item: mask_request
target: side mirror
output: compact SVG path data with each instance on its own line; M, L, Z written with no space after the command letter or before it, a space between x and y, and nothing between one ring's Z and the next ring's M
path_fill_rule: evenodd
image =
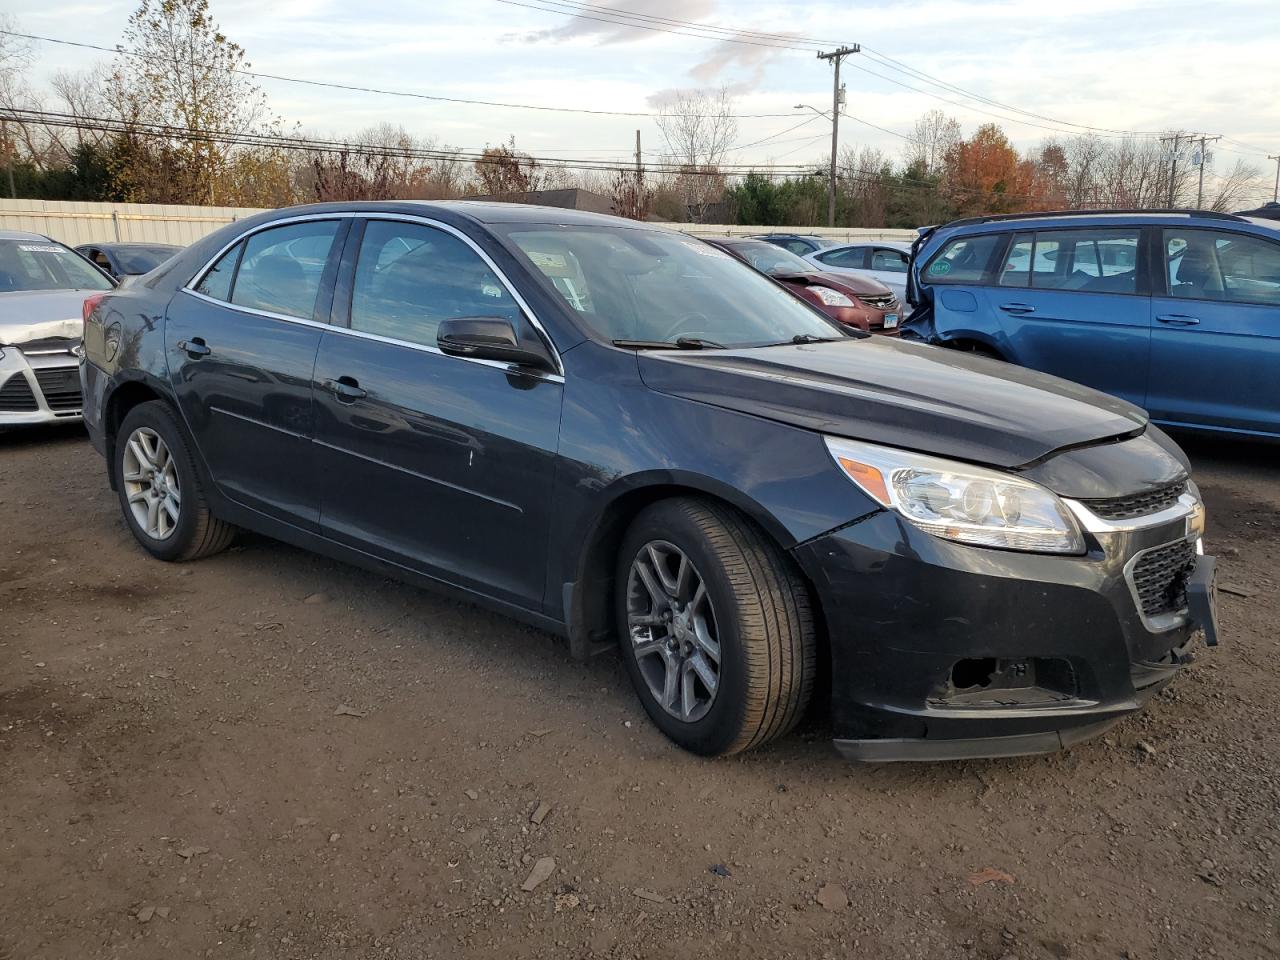
M544 350L521 345L511 322L503 318L480 317L464 317L442 320L437 331L437 342L441 351L447 355L468 358L489 360L544 370L554 370L554 365Z

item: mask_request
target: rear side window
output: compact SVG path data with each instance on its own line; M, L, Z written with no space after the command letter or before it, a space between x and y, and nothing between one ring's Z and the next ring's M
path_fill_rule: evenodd
M413 223L370 220L364 232L355 273L351 311L351 329L408 342L435 346L440 320L463 317L495 317L518 323L521 315L518 304L485 262L465 242L444 231Z
M947 243L939 254L933 258L924 272L923 281L930 283L981 283L986 280L994 254L1005 242L1006 234L985 234L954 239Z
M851 268L856 269L865 267L865 250L861 248L854 248L821 253L816 255L816 259L825 264L843 268Z
M197 292L222 301L230 301L231 287L235 268L244 245L242 241L233 246L221 256L207 272L195 288Z
M313 319L323 273L339 224L337 220L298 223L264 230L247 238L243 255L232 286L231 302L237 305L298 318Z
M1038 231L1035 235L1019 234L1009 248L1000 275L999 285L1083 292L1133 294L1137 290L1138 229L1087 230Z
M798 240L787 240L782 242L782 247L797 255L803 256L813 251L810 244L804 241Z
M1280 305L1280 244L1255 237L1194 230L1186 231L1166 230L1165 235L1165 254L1170 295L1177 298Z

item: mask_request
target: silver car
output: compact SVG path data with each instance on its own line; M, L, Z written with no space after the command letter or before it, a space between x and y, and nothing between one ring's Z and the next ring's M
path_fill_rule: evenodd
M832 246L806 254L804 258L819 265L821 269L835 273L853 273L869 276L881 281L898 295L900 302L905 303L906 283L911 244L892 241L864 241L855 243Z
M78 368L83 325L83 301L89 296L110 290L116 283L93 265L65 245L41 235L0 230L0 428L79 419L82 411L82 396Z

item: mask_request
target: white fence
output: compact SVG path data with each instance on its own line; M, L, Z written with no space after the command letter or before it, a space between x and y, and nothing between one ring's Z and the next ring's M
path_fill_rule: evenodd
M260 211L252 208L208 207L197 206L19 200L0 200L0 229L44 234L72 246L88 243L116 241L165 243L187 245L228 223Z
M255 208L215 207L0 199L0 229L44 234L72 246L88 243L116 241L151 242L187 245L228 223L261 211ZM794 227L764 227L700 224L672 224L682 230L696 236L746 236L765 233L797 233L823 236L842 242L876 239L909 241L915 237L912 230Z

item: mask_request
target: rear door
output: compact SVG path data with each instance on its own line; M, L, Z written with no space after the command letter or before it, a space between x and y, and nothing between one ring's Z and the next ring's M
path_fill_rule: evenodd
M226 497L270 516L310 530L319 530L319 491L312 445L313 414L311 384L316 354L329 309L341 240L350 220L335 218L289 223L258 230L229 248L202 274L175 295L168 308L165 337L169 371L180 408L217 487Z
M426 574L531 609L542 609L552 487L564 378L444 355L436 345L436 329L443 318L500 316L529 331L531 321L521 301L487 258L450 226L415 221L370 219L349 244L335 305L335 325L324 334L315 368L318 474L323 478L322 529L331 538Z
M1195 426L1217 426L1250 432L1280 433L1280 273L1280 241L1234 232L1198 229L1170 228L1163 230L1157 261L1163 267L1154 302L1151 378L1147 405L1153 417L1168 423Z
M1150 353L1150 299L1144 270L1139 270L1143 231L1137 227L1081 228L1014 233L993 286L986 289L987 308L998 322L1011 349L1010 357L1023 365L1079 382L1141 405L1145 402Z

